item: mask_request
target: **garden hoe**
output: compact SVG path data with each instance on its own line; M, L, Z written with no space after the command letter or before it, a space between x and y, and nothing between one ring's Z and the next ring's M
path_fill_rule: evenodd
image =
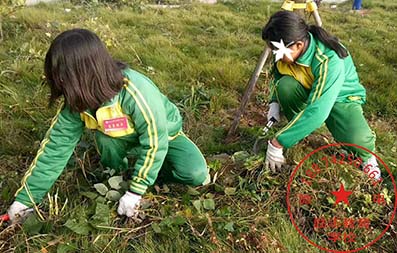
M228 131L226 142L234 139L233 136L234 136L241 118L245 111L245 109L254 90L256 84L264 66L271 53L272 50L266 45L258 61L255 69L247 85L243 96L241 102L239 109L235 113L234 119ZM317 5L321 1L317 0L284 0L281 9L289 11L301 10L305 10L313 16L315 20L316 26L321 26L322 22L319 14Z

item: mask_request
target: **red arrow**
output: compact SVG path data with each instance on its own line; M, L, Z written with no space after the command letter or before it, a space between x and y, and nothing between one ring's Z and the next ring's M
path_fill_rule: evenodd
M8 214L3 214L5 215L0 216L0 220L1 222L5 222L10 220L10 218Z

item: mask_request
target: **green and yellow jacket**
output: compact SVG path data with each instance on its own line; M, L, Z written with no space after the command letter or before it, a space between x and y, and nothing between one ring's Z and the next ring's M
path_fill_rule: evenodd
M136 143L141 147L139 155L135 165L129 190L142 195L148 186L152 185L158 174L168 150L168 142L181 132L182 120L179 111L175 105L169 101L167 97L162 94L152 81L145 76L131 69L124 70L125 84L119 93L109 101L103 104L95 113L88 111L81 113L71 112L67 106L60 109L52 121L50 128L41 144L36 156L22 180L22 185L16 194L16 200L28 206L39 203L60 175L66 165L79 141L85 127L99 131L113 138L122 138L129 142ZM118 124L125 124L129 126L118 127Z
M277 101L277 93L275 88L279 79L284 75L288 75L293 77L301 83L310 93L307 102L307 107L299 113L282 129L276 134L276 138L284 147L288 148L294 145L318 128L323 124L328 117L335 102L354 103L365 104L366 96L365 88L361 85L351 55L341 60L335 51L327 47L320 41L315 38L310 33L310 42L305 52L293 63L289 64L278 61L273 68L274 80L271 85L271 101Z

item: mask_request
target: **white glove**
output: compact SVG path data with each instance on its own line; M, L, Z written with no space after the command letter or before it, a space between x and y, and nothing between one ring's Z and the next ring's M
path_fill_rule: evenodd
M137 209L138 209L141 198L141 196L128 191L120 198L119 203L119 205L117 211L119 215L126 215L127 217L131 217L137 214Z
M267 116L268 122L273 116L279 123L280 119L280 107L279 103L275 102L273 102L269 104L269 110Z
M377 180L380 179L381 175L381 171L380 170L375 156L371 156L367 161L362 164L362 166L364 173L368 174L369 177Z
M33 212L33 208L29 208L29 207L17 201L14 201L8 210L8 213L10 220L13 224L23 221L29 214Z
M283 150L284 149L275 147L271 142L272 141L268 141L268 145L267 149L265 165L266 167L270 167L270 168L274 173L276 168L281 168L281 166L285 163L285 159L283 155Z

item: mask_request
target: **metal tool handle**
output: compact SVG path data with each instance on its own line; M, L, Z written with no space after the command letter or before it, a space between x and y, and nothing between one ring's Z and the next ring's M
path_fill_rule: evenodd
M259 77L265 63L267 59L271 54L271 50L272 51L269 47L265 46L263 51L256 66L255 70L252 75L246 88L241 102L240 107L236 112L232 123L227 135L227 139L234 135L240 121L242 115L244 114L246 106L248 103L252 93L253 93L256 83Z
M320 16L318 10L314 10L316 11L313 11L313 16L315 20L316 25L321 27L322 25L322 21Z
M258 154L260 150L264 144L265 142L266 144L265 137L266 133L269 131L273 124L277 122L277 120L273 117L271 117L264 128L263 129L262 136L258 137L255 142L253 148L253 150L254 154Z
M272 126L273 124L277 122L277 120L273 117L271 117L268 122L267 124L263 129L263 134L266 134Z

